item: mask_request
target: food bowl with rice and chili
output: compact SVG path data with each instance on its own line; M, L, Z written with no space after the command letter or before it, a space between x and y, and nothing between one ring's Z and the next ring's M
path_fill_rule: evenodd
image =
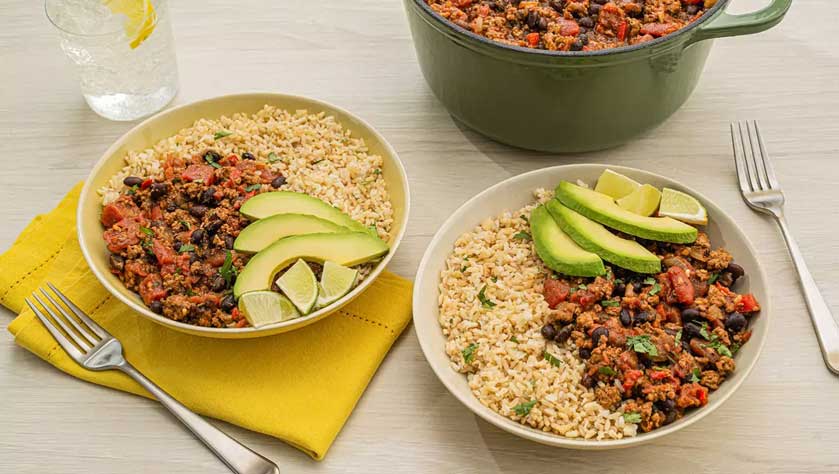
M252 337L286 331L319 320L355 297L383 270L402 238L408 209L408 191L404 171L394 151L381 136L361 120L336 107L310 99L278 94L242 94L211 99L172 109L143 122L112 146L94 169L83 190L79 208L79 239L91 268L110 291L145 316L178 330L215 337Z
M628 168L593 165L570 165L539 170L509 179L481 193L458 209L437 232L420 265L414 297L414 321L424 354L443 383L465 405L486 420L514 434L546 444L583 449L601 449L639 444L671 433L696 421L718 407L738 388L755 363L766 336L768 315L766 281L750 243L729 217L713 203L679 183L654 174Z

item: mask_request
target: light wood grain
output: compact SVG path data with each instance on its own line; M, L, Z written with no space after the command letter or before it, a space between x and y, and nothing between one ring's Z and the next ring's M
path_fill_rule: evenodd
M835 46L839 29L832 0L797 1L784 23L765 34L717 41L696 93L675 116L654 132L624 147L595 154L559 156L530 153L492 143L457 124L431 95L419 72L401 4L395 0L242 2L181 0L172 5L181 79L177 104L230 92L265 90L311 95L350 109L377 127L401 154L410 177L414 206L407 236L391 268L411 277L428 241L450 212L472 195L504 178L551 164L593 162L622 164L655 171L686 182L713 198L742 224L760 252L771 281L774 309L768 343L751 377L725 406L701 422L659 442L636 449L610 452L575 452L544 447L517 439L475 418L447 393L426 364L411 328L398 340L324 462L319 463L277 440L227 426L223 427L281 465L283 472L434 473L639 472L810 473L839 471L839 380L824 369L792 267L775 226L743 205L735 187L727 124L732 119L759 118L788 200L788 218L826 298L839 315L839 245L834 237L839 231L839 81L839 55ZM226 469L156 403L70 379L17 346L7 332L0 337L0 473L226 473ZM133 124L108 122L89 111L82 100L72 68L65 61L38 1L6 0L0 4L0 71L0 137L4 144L0 177L0 247L6 248L35 214L49 210L73 184L82 179L103 150ZM745 12L767 2L740 0L732 8ZM14 316L3 311L0 322L6 323Z

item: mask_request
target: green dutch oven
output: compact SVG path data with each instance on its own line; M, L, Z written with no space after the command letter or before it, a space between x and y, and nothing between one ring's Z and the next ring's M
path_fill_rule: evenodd
M723 11L730 0L720 0L703 17L675 33L641 44L597 51L562 52L538 50L496 43L447 21L438 15L422 0L404 0L421 70L432 91L456 119L494 140L518 147L549 152L583 152L613 147L636 138L664 121L682 105L696 86L714 38L757 33L779 24L793 0L774 0L761 11L734 16Z

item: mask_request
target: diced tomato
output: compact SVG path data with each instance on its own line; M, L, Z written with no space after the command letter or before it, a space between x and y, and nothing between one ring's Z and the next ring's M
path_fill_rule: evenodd
M726 296L730 297L734 297L735 293L728 288L717 282L714 286L721 292Z
M154 253L157 260L160 265L171 264L175 262L175 253L173 249L169 246L165 244L159 239L154 239L152 248Z
M735 307L738 312L743 313L749 313L759 311L760 307L755 297L751 294L745 294L743 295L739 295L735 300Z
M571 295L571 301L577 303L584 309L585 309L592 305L595 301L595 295L587 290L578 290Z
M211 185L215 182L214 168L208 165L198 164L195 164L188 166L181 176L186 181L194 181L201 180L204 184Z
M570 292L570 286L565 282L554 278L548 275L544 282L544 297L549 306L549 308L554 309L562 302L566 301Z
M487 4L483 4L478 6L477 11L478 16L485 17L489 15L490 11L490 7Z
M183 275L187 275L190 270L191 261L191 257L189 253L184 253L179 255L176 259L176 265L180 268Z
M214 267L220 267L223 265L226 258L226 252L217 251L210 254L206 259L207 263Z
M671 33L678 30L679 26L675 24L671 23L649 23L642 25L639 33L646 35L651 35L655 37L660 37Z
M104 227L109 228L115 224L127 218L135 217L141 213L140 209L129 199L121 198L116 201L104 207L102 212L101 221Z
M672 374L670 370L654 370L656 371L652 371L648 374L650 379L658 381L666 378L671 377Z
M618 40L623 41L626 37L627 32L628 28L628 22L625 20L620 23L620 24L617 30L617 36Z
M226 156L228 157L222 159L222 164L226 165L235 166L238 162L239 160L237 156L233 155Z
M124 267L124 274L127 276L133 275L137 275L141 277L145 277L149 274L145 267L143 263L136 261L128 261Z
M103 237L109 250L113 253L118 253L133 245L140 243L140 225L136 220L129 218L121 221L104 232Z
M624 375L623 388L625 392L630 392L639 378L643 375L643 372L639 370L628 370Z
M148 306L151 302L162 299L167 296L167 290L162 287L162 282L160 276L156 274L151 274L143 279L139 286L139 292L143 300Z
M150 211L150 218L153 220L162 220L163 218L163 210L159 207L161 206L153 206Z
M472 4L472 0L454 0L453 3L455 6L462 9L468 7Z
M573 20L562 18L555 20L559 26L559 34L563 36L577 36L580 32L580 28L577 22Z
M237 319L240 317L240 313L238 309L234 307L231 312L231 314L232 318Z
M539 43L539 37L540 39L539 33L534 32L526 35L526 40L529 46L534 47L536 47Z
M140 188L144 190L151 186L151 185L153 182L153 180L151 179L146 179L141 183Z
M694 292L694 288L685 270L677 266L672 266L667 270L667 274L678 302L684 305L689 305L693 304L695 295Z

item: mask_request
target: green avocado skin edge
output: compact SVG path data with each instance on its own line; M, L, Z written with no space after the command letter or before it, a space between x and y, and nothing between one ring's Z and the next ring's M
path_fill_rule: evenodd
M562 212L576 212L560 204L558 200L548 201L547 208L561 229L566 233L581 247L587 251L595 253L608 262L620 267L639 273L648 273L652 274L661 272L661 264L659 259L654 255L635 242L639 248L640 254L633 257L619 255L605 248L586 236L567 221ZM590 221L597 226L601 226L597 222ZM620 238L614 235L615 240Z
M684 223L683 231L665 230L658 230L622 221L600 211L589 205L572 191L567 190L562 182L555 190L555 198L565 206L600 224L620 231L633 236L649 240L685 244L695 242L698 233L697 229ZM669 218L645 218L649 219L659 219L671 221L678 224L682 223Z

